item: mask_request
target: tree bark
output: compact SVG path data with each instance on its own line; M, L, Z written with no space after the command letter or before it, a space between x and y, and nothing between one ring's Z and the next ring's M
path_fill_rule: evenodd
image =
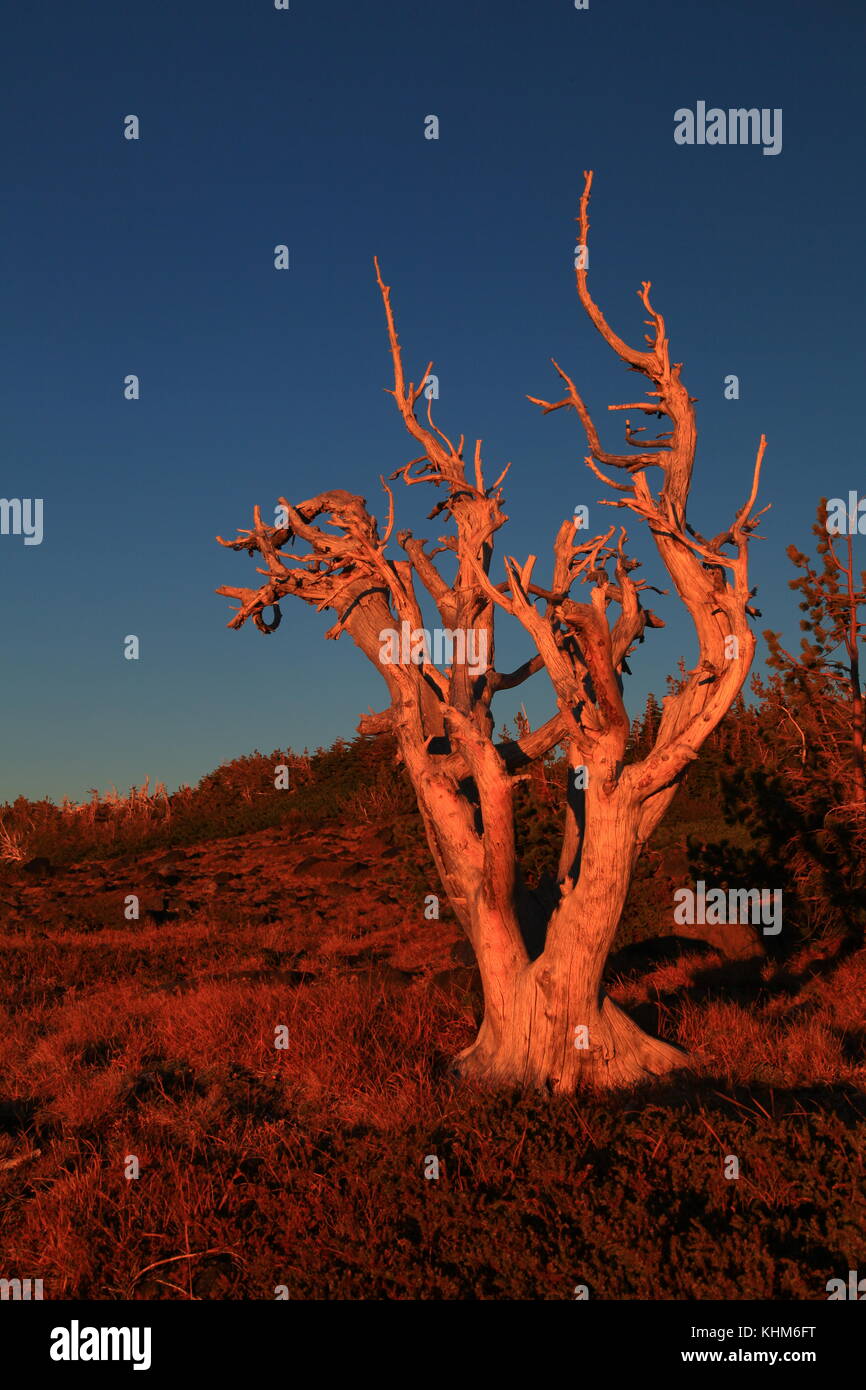
M576 886L568 879L548 925L545 948L537 960L520 962L495 943L503 939L485 904L476 904L476 949L483 985L485 1011L477 1039L457 1060L462 1075L498 1084L571 1091L581 1084L601 1088L624 1087L688 1065L687 1055L677 1047L649 1036L602 989L602 973L620 920L639 849L640 805L632 792L621 785L608 794L592 777L587 792L587 835Z

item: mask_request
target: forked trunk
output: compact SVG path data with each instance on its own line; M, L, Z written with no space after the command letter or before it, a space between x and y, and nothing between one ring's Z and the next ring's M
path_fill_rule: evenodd
M638 807L627 787L620 787L608 796L603 791L587 792L587 834L577 885L564 884L561 899L550 919L544 951L535 961L510 964L498 950L485 947L485 939L498 939L484 919L490 915L490 906L477 904L475 932L484 993L484 1015L477 1039L459 1058L460 1073L499 1084L549 1087L555 1091L571 1091L582 1084L605 1088L626 1086L689 1065L686 1053L645 1033L602 989L602 974L621 916L638 851Z

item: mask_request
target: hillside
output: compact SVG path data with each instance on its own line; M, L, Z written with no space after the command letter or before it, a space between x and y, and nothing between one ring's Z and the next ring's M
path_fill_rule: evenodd
M479 1008L477 975L454 918L425 919L425 896L439 891L419 825L386 747L359 740L294 764L294 796L277 809L261 778L273 761L254 754L158 809L94 816L71 832L45 809L28 808L31 858L7 861L0 872L3 963L0 1088L0 1207L8 1272L44 1278L47 1298L272 1298L283 1285L291 1298L570 1298L580 1282L597 1298L826 1298L826 1281L866 1263L866 1205L862 1195L866 1121L866 951L836 933L805 939L780 952L728 950L671 933L670 890L687 864L685 828L724 831L711 778L687 784L636 880L606 986L644 1025L692 1049L695 1072L637 1097L491 1095L456 1082L448 1062L473 1037ZM541 808L523 817L526 860L541 871L547 849ZM7 830L26 823L18 802L4 817ZM232 817L269 823L224 833ZM726 1156L739 1158L740 1178L725 1177ZM125 918L130 893L139 897L139 920Z

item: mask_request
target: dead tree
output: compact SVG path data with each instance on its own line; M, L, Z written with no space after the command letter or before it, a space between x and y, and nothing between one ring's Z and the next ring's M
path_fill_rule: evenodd
M629 725L621 691L628 658L647 630L663 624L642 602L647 584L633 575L638 562L628 557L624 526L578 544L574 519L563 521L553 544L552 574L546 586L535 579L536 557L504 559L504 581L491 576L494 537L504 522L502 472L492 485L485 484L480 439L468 459L463 435L455 445L419 407L432 361L416 383L406 381L390 296L376 263L394 370L393 398L420 455L390 475L410 486L427 483L446 491L429 516L444 515L450 528L434 547L405 529L395 535L404 559L387 555L394 528L394 492L382 478L390 509L383 535L363 499L344 491L328 491L294 506L281 497L282 524L266 525L256 507L253 527L222 545L261 556L264 582L256 589L222 587L218 592L240 602L228 626L237 628L250 618L265 633L278 626L281 600L289 594L337 615L326 636L337 639L345 630L381 673L391 698L388 710L362 719L359 731L391 730L412 784L443 887L478 957L485 1012L476 1041L457 1059L462 1073L507 1085L546 1085L563 1092L584 1084L616 1088L684 1066L683 1051L646 1033L604 993L601 982L637 858L668 806L685 771L742 688L754 653L747 558L765 439L760 440L749 498L729 526L708 540L687 524L686 513L696 445L695 403L681 380L681 363L671 363L663 317L651 306L647 281L638 293L648 316L647 349L633 349L615 334L589 292L585 268L576 270L579 299L601 336L628 367L648 379L647 400L608 407L667 419L665 432L648 441L626 420L627 455L607 453L572 378L554 362L566 394L555 402L532 400L546 412L573 409L589 440L588 468L615 494L605 504L628 510L644 522L697 634L700 658L680 690L666 697L653 748L640 761L624 762ZM558 883L538 925L538 902L524 889L517 861L513 809L515 785L533 763L560 744L575 771L565 803ZM527 680L543 668L553 686L557 711L540 727L511 742L495 742L492 697ZM475 635L475 650L487 653L486 670L457 648L450 668L439 670L422 640L409 660L382 660L387 631L424 632L420 591L434 604L444 631ZM523 626L535 651L519 669L505 674L494 667L494 622L501 611ZM591 172L586 174L578 219L581 244L588 245ZM303 555L283 549L295 538L308 548Z

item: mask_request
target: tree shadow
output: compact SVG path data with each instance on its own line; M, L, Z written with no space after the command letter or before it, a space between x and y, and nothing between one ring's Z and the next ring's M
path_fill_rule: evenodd
M765 976L766 958L758 957L712 964L695 972L689 984L657 996L658 1003L667 1007L686 1001L698 1003L719 999L745 1005L752 1005L760 998L784 997L795 998L807 984L833 974L841 961L849 952L843 944L833 955L813 958L799 970L777 963L773 975Z
M850 1082L826 1083L807 1083L800 1086L776 1086L762 1080L732 1083L727 1077L682 1071L657 1082L645 1082L627 1092L614 1093L614 1105L630 1111L638 1098L642 1106L651 1105L670 1111L697 1109L726 1114L730 1117L750 1117L761 1123L774 1122L794 1116L831 1115L848 1128L857 1128L866 1118L866 1094Z
M605 968L605 977L635 978L650 969L674 963L686 956L715 954L715 950L709 943L696 939L684 938L673 935L666 935L647 938L624 946L609 956Z

